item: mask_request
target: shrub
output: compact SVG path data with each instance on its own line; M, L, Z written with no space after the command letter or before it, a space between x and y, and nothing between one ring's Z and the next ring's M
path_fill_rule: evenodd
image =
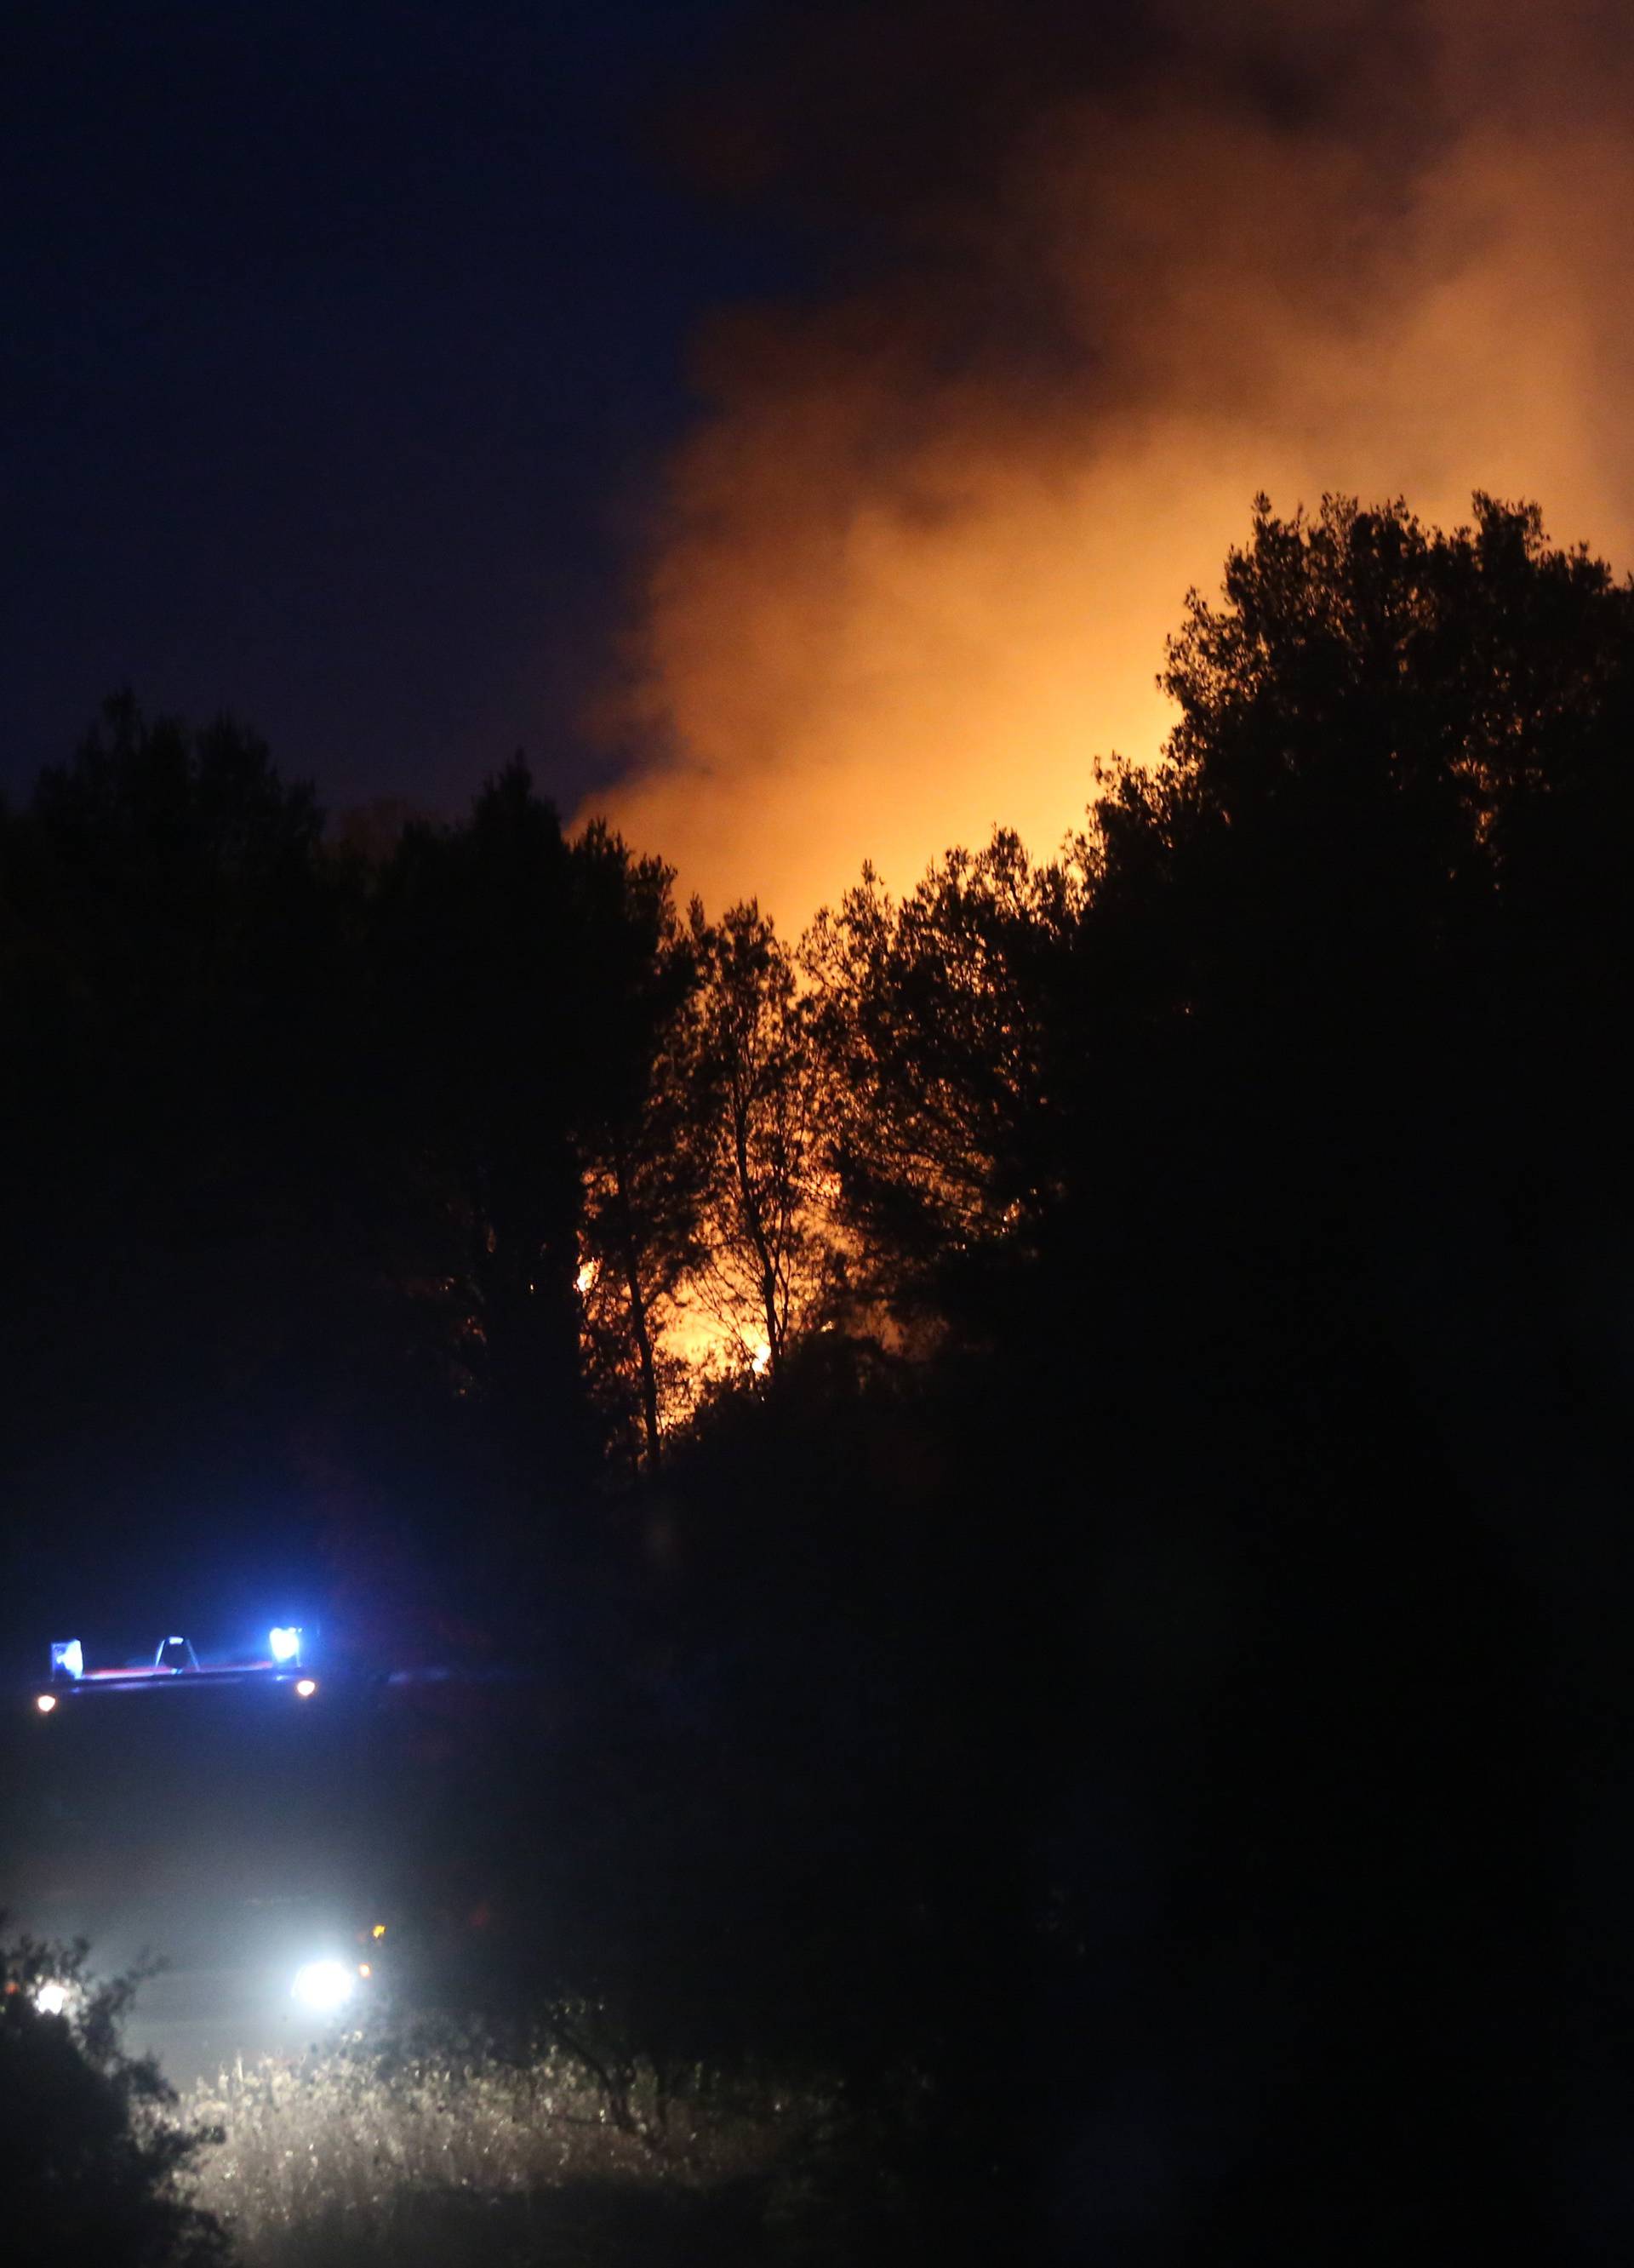
M375 2261L406 2268L517 2268L548 2258L555 2268L709 2260L714 2268L820 2259L819 2236L857 2218L879 2219L878 2164L854 2169L855 2120L838 2092L744 2073L730 2079L698 2067L661 2081L647 2060L626 2061L592 2010L577 2008L570 2029L588 2053L570 2053L553 2024L497 2047L487 2031L440 2021L397 2036L355 2037L326 2054L240 2068L189 2098L188 2117L214 2124L223 2138L202 2167L201 2197L229 2224L248 2268L353 2268ZM869 2257L858 2241L846 2257Z
M151 2059L126 2056L121 2045L121 2025L144 1972L98 1982L87 1973L88 1947L23 1939L0 1946L0 2185L7 2258L18 2268L94 2259L100 2268L197 2268L228 2258L228 2242L219 2221L191 2196L198 2158L211 2134L176 2120L176 2098Z

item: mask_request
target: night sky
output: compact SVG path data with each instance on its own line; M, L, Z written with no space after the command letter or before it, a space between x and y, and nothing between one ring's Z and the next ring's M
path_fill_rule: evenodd
M701 305L760 290L789 255L754 222L692 196L668 156L675 87L720 30L721 8L644 0L560 0L558 4L183 0L163 5L50 4L8 9L0 39L4 514L0 784L11 797L73 747L104 694L129 684L148 707L203 717L225 705L265 733L285 774L314 777L331 811L383 796L451 812L520 744L548 789L569 808L609 770L574 721L600 673L658 467L687 414L684 340Z

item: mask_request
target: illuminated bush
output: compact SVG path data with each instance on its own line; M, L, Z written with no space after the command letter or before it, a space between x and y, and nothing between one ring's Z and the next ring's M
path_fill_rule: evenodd
M247 2268L386 2258L396 2264L622 2261L653 2268L703 2241L720 2260L770 2257L786 2196L799 2200L793 2173L821 2134L833 2102L816 2088L793 2095L762 2082L727 2084L696 2069L666 2094L644 2064L612 2089L557 2044L537 2043L532 2054L499 2057L483 2042L446 2027L406 2043L351 2042L336 2052L293 2063L262 2062L195 2090L186 2115L218 2129L223 2138L202 2169L200 2198L231 2227Z

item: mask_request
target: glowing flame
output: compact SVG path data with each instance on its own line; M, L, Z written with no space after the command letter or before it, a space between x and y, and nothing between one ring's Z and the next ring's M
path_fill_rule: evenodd
M583 1263L578 1269L575 1279L576 1290L581 1298L586 1296L595 1282L598 1271L598 1263L592 1258Z
M764 1376L769 1369L771 1359L771 1349L769 1344L762 1338L754 1348L751 1363L752 1373L757 1378Z

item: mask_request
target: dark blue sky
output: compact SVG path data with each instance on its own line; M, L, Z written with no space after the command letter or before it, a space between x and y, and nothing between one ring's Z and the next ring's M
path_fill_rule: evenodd
M787 247L691 193L663 157L676 108L722 35L726 7L650 0L132 0L15 5L0 25L0 284L5 312L1 347L0 790L17 796L43 762L68 753L105 692L129 683L146 706L201 717L228 705L266 733L285 774L313 776L331 809L387 794L451 810L519 743L545 785L568 806L598 775L572 718L607 662L666 453L687 418L686 340L703 312L785 281Z

